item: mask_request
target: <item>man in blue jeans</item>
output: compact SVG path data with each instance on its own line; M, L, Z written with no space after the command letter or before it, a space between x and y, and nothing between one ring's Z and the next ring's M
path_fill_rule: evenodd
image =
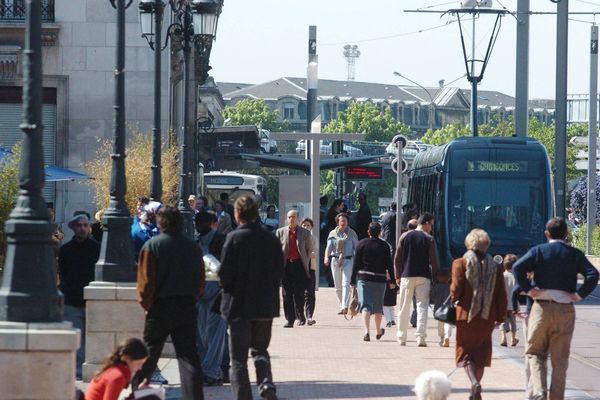
M219 296L221 290L218 280L218 276L214 273L212 268L218 264L221 256L221 251L226 237L217 231L218 219L215 212L202 210L195 214L194 221L197 234L196 239L203 251L206 270L206 283L204 295L200 299L197 305L198 311L198 352L204 375L204 386L222 385L223 381L221 365L223 357L227 327L226 321L218 314L213 311L214 304Z
M273 380L268 349L271 337L272 319L279 316L280 302L279 290L283 273L283 254L280 242L273 233L266 230L258 223L258 203L252 196L241 196L234 203L234 215L239 227L228 234L223 249L219 274L220 281L223 288L221 311L228 322L230 330L229 348L231 359L230 377L234 400L253 400L247 365L249 350L253 358L256 371L258 390L261 397L270 400L277 400L276 390Z

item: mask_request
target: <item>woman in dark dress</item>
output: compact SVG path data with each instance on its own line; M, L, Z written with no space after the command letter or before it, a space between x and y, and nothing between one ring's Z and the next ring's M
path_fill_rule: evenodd
M464 367L472 385L470 400L481 400L481 386L480 382L484 373L484 368L491 366L492 346L492 334L496 323L502 323L506 317L507 307L507 300L503 277L503 268L487 253L490 243L490 238L484 230L474 229L465 237L466 254L452 263L452 280L450 290L453 301L458 301L456 308L456 325L457 329L456 344L456 358L457 366Z

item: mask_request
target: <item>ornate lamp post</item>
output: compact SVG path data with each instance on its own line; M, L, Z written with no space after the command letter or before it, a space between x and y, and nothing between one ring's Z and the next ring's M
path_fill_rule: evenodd
M104 215L103 222L105 226L105 231L102 239L100 256L96 265L95 280L113 282L136 282L136 264L134 258L130 231L131 223L131 216L125 198L126 191L125 156L125 21L125 9L131 4L130 0L126 6L124 0L109 0L111 4L117 11L117 37L115 77L115 93L114 118L114 136L112 160L112 169L110 185L110 199L108 207Z
M162 142L161 125L161 52L167 46L161 47L161 37L163 14L165 3L161 0L141 0L139 4L140 22L142 36L146 38L150 47L154 50L154 116L152 132L153 146L152 155L150 189L150 199L154 201L161 201L162 193L161 164L161 146Z
M42 60L41 37L41 1L26 1L27 25L26 30L24 58L23 121L20 127L24 133L24 137L21 157L19 183L20 190L16 205L4 227L8 238L7 254L0 295L0 321L25 322L58 322L62 320L62 295L57 291L53 262L53 252L50 240L53 229L42 193L44 182L44 160L42 146Z
M179 42L183 51L184 65L183 72L184 102L183 118L184 122L182 136L180 185L178 207L184 217L187 235L193 236L193 229L192 220L193 212L189 207L187 200L190 193L191 179L195 183L195 166L193 161L196 157L195 153L190 157L190 150L197 151L189 146L193 141L192 133L189 128L189 103L190 55L192 44L196 43L197 57L199 57L202 83L206 78L209 70L208 59L217 28L218 20L223 4L223 0L169 0L168 2L174 14L174 21L167 29L165 44L161 49L161 27L165 3L160 0L140 0L139 7L142 32L155 52L155 112L153 134L153 168L151 196L160 195L160 116L160 51L168 45L169 38L174 41Z

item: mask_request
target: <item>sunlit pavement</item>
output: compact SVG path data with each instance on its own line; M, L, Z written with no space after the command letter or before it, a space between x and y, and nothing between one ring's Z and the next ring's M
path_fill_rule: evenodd
M469 395L469 382L463 370L454 370L454 337L449 348L441 348L438 344L436 321L430 318L428 329L427 348L417 348L414 336L414 329L410 329L407 347L401 347L396 341L395 327L387 330L381 341L375 340L375 329L371 328L371 342L362 342L363 333L361 320L356 318L349 322L337 314L334 290L329 288L321 288L317 293L316 326L296 326L292 329L283 329L284 318L274 320L273 335L270 350L274 378L280 399L374 399L415 398L411 388L417 376L423 371L437 369L449 374L453 384L453 391L450 399L467 399ZM595 292L599 296L587 299L577 310L577 324L568 374L569 384L566 399L600 399L600 289ZM498 399L519 400L524 398L523 347L524 340L521 336L519 345L515 348L505 348L495 345L492 367L487 369L482 382L484 400ZM218 387L206 387L205 392L206 399L230 399L231 395L229 384ZM164 374L172 384L177 384L179 380L176 360L161 359ZM168 391L168 398L177 398L178 390L174 388ZM251 379L255 378L254 369L250 360L249 367ZM499 342L495 331L495 343Z

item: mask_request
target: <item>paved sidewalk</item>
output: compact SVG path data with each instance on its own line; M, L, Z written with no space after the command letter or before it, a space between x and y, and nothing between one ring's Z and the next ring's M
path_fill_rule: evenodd
M280 399L372 399L415 398L411 388L417 376L423 371L436 369L452 374L453 391L450 399L468 399L470 385L463 370L454 370L454 347L442 348L438 345L436 321L430 318L426 348L417 348L414 336L414 329L410 329L407 347L401 347L396 341L395 327L387 330L381 341L376 341L374 327L371 331L371 342L363 342L362 322L358 318L348 321L336 314L335 293L331 288L322 288L317 292L316 325L282 329L283 317L274 321L273 334L270 350L274 378ZM482 382L484 400L500 399L519 400L524 398L523 349L524 338L516 348L503 348L495 345L492 367L487 369ZM231 399L230 385L204 388L206 399ZM177 384L179 380L176 360L161 359L163 373L172 384ZM573 387L570 380L566 399L574 400L599 398L600 391L591 396ZM587 326L582 332L588 343L595 342L597 351L598 335L593 336ZM600 378L600 369L588 369L586 382L591 381L594 374ZM585 310L598 316L600 307L594 305L593 312L587 305ZM177 398L177 390L169 390L168 398ZM579 373L577 368L569 368L569 379L573 378L573 373ZM249 370L251 378L255 378L254 369L250 360ZM599 334L600 327L594 325Z

